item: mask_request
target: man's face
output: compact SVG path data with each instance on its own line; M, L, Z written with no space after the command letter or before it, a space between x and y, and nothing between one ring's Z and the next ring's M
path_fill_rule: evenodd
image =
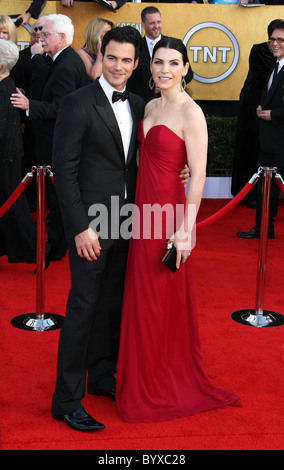
M148 13L145 18L145 22L142 22L142 25L145 31L146 36L151 39L154 40L160 36L161 32L162 24L161 17L160 13L155 12L157 13Z
M109 84L114 88L118 90L123 90L126 85L127 81L138 64L138 59L135 60L135 49L133 44L129 43L121 43L111 40L106 46L104 55L102 59L102 69L104 77Z
M41 40L43 48L43 51L52 57L64 47L65 47L65 35L61 33L55 33L53 27L53 22L49 21L45 23L41 32L42 35Z
M278 42L274 40L275 41L270 42L270 47L275 58L279 60L281 60L283 57L284 59L284 40L282 43L278 43ZM274 39L284 39L284 30L282 29L275 29L272 34L270 38L270 41Z

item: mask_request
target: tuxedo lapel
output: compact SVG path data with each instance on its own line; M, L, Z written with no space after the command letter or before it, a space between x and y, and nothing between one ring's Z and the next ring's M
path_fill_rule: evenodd
M110 131L113 137L114 141L118 148L121 157L124 159L124 153L123 144L119 127L115 116L112 108L107 98L98 81L97 81L92 85L94 92L94 97L95 99L93 105L95 109L102 119L107 127Z
M280 71L278 73L276 78L272 83L270 88L268 91L264 100L264 106L267 104L277 89L278 86L280 81L283 80L284 76L284 67L282 67ZM269 74L269 78L270 78L272 72L274 68L274 65ZM267 90L268 83L269 79L266 84L266 88L265 89Z
M137 129L138 123L140 119L140 115L138 113L138 109L136 96L134 94L130 93L129 98L129 102L132 114L133 124L131 139L128 153L127 158L127 163L130 161L131 157L135 156L135 151L137 144Z

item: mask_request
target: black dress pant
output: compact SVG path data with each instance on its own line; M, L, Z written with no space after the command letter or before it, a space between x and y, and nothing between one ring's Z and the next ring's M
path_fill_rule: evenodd
M71 274L71 287L67 303L66 314L60 334L58 357L57 381L53 398L52 409L53 414L64 414L74 411L82 406L81 401L85 394L86 379L88 374L88 391L92 393L98 393L109 390L116 384L114 376L118 356L120 324L123 294L128 248L128 241L121 238L109 241L104 245L101 241L102 248L101 253L96 261L90 262L78 256L74 241L69 243L69 254Z

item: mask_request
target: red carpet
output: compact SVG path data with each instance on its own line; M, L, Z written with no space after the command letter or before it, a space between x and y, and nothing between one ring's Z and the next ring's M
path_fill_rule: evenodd
M231 212L214 224L199 230L197 236L197 245L192 255L204 365L214 385L230 388L241 397L243 408L228 407L177 420L151 424L130 424L123 422L116 412L115 404L106 398L85 395L84 405L89 412L107 427L103 432L84 434L73 431L51 417L50 408L56 370L57 345L59 330L40 333L21 330L11 325L11 319L18 315L35 311L36 278L33 264L9 264L4 256L0 260L1 292L0 296L1 316L1 381L0 385L1 423L0 446L2 450L100 450L103 457L110 450L152 450L189 450L279 450L284 448L283 410L284 406L283 392L284 386L283 362L284 326L269 328L256 328L239 324L231 320L231 314L237 310L255 308L255 302L258 248L258 240L240 240L235 236L236 231L249 229L253 226L255 212L241 203ZM283 276L284 204L282 199L275 227L276 239L268 241L267 271L264 308L284 315ZM46 312L64 315L69 279L67 258L50 265L46 273ZM203 200L199 218L203 220L214 213L226 204L226 200Z

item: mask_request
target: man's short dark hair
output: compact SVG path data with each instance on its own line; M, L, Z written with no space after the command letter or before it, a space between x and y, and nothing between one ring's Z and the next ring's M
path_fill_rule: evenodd
M145 23L147 13L148 14L159 13L161 15L160 11L155 7L151 6L143 9L141 13L141 21Z
M269 38L272 35L274 30L276 29L280 29L284 30L284 21L282 20L278 21L277 19L270 29L269 34Z
M141 36L139 32L136 28L129 26L125 26L121 27L117 27L107 31L103 38L101 48L101 52L104 57L106 45L112 40L121 43L129 43L134 45L135 51L135 61L139 57L140 45L141 40Z

